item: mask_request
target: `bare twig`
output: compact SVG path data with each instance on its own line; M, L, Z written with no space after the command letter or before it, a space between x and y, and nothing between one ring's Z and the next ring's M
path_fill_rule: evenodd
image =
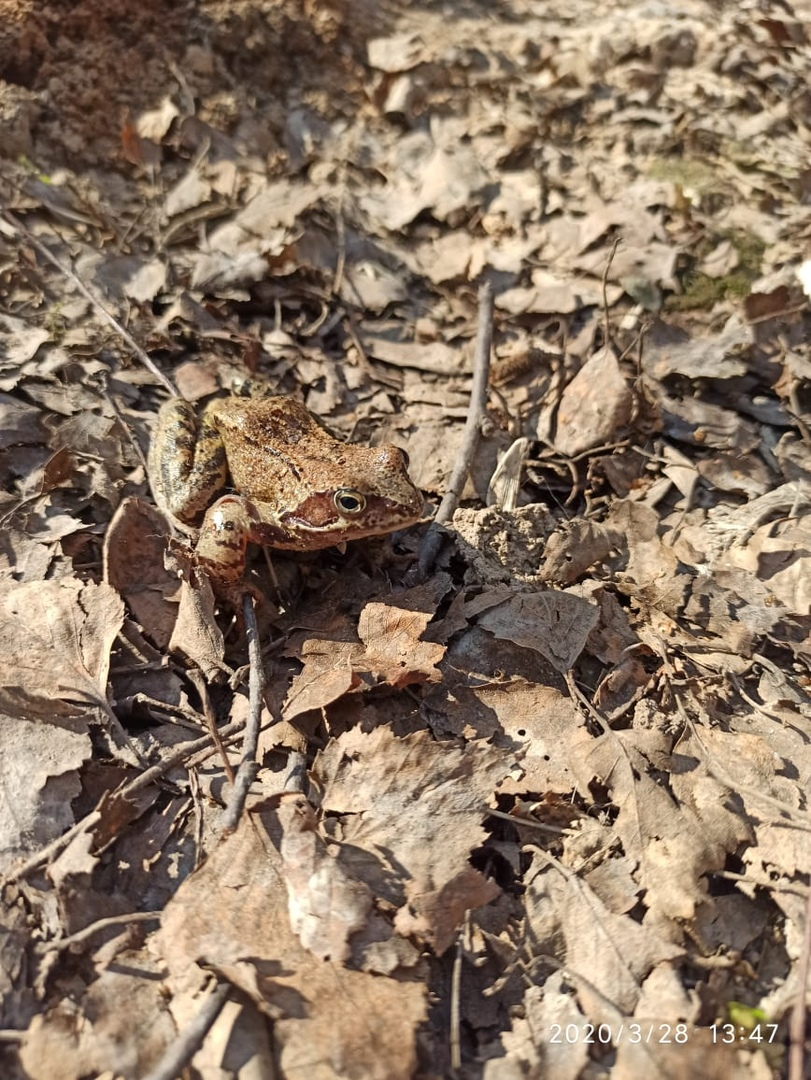
M138 359L172 395L176 397L176 391L169 380L154 364L148 355L123 326L104 306L72 269L63 265L57 257L8 210L2 210L2 217L20 237L32 246L66 278L72 282L92 305L97 312L120 336L130 348Z
M227 806L220 823L220 831L223 836L233 832L236 828L245 805L248 792L258 770L257 755L264 687L264 672L253 596L246 592L243 598L243 611L248 645L249 665L249 716L245 731L242 757Z
M450 1045L451 1069L456 1070L461 1069L461 988L462 966L464 948L463 943L464 936L469 930L470 914L468 910L465 914L465 921L463 929L459 932L452 974L450 1005Z
M333 216L336 229L337 243L337 258L334 278L331 289L333 296L338 297L340 293L344 277L346 257L346 231L343 210L344 194L346 187L345 166L343 166L337 206Z
M188 672L188 676L197 690L201 700L206 725L214 743L219 752L227 778L229 783L233 785L235 781L233 769L225 748L222 742L218 728L208 689L208 683L202 671L192 666Z
M809 960L811 956L811 890L806 903L803 943L799 964L797 996L792 1009L789 1027L789 1035L788 1080L802 1080L805 1075L804 1066L805 1033L808 1009L806 1002L809 973Z
M572 830L569 828L565 828L554 826L528 818L492 809L488 807L484 807L484 812L489 816L503 820L515 826L521 826L558 836L569 834Z
M441 534L437 526L449 521L456 509L472 463L481 432L481 424L486 411L491 349L492 344L494 295L491 282L487 281L479 289L479 318L473 372L473 386L462 441L454 470L434 520L422 543L419 559L419 573L426 576L433 565L441 543Z
M98 920L85 927L81 930L67 937L46 943L45 947L46 951L56 951L61 952L78 945L83 944L101 931L118 926L124 927L139 922L158 922L161 917L161 911L152 911L150 912L135 912L107 917Z
M303 792L305 787L306 769L306 759L305 755L297 751L291 750L288 756L287 765L283 786L283 790L287 792Z
M608 275L617 250L621 241L618 236L613 242L606 263L603 273L601 284L604 320L605 346L607 349L611 343L611 332L608 301L607 300L607 287Z
M155 1067L142 1080L174 1080L181 1075L185 1067L200 1047L226 1002L231 989L228 984L222 984L214 989L192 1021L181 1031L173 1044L169 1047Z

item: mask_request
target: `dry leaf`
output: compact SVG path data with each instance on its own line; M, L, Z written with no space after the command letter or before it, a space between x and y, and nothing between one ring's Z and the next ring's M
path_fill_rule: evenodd
M623 429L630 419L633 400L632 393L623 376L613 350L606 346L591 357L564 390L557 413L556 448L566 456L573 457L585 450L612 442L619 438Z

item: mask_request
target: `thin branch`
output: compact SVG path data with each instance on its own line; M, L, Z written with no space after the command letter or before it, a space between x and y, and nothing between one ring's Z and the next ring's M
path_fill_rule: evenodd
M233 785L235 781L233 769L229 758L220 736L214 711L208 689L209 684L201 670L191 667L188 672L188 677L196 688L201 700L206 725L214 743L218 750L221 758L228 782Z
M479 306L478 328L474 360L471 396L462 441L456 463L446 491L432 524L424 537L419 556L419 572L423 577L431 570L441 544L441 535L438 526L450 521L458 505L464 485L469 474L481 432L481 426L486 410L493 329L494 294L492 285L488 280L480 287L478 296Z
M609 272L621 240L618 236L614 240L606 262L602 277L601 285L604 319L605 346L607 350L611 343L611 332L609 311L609 307L607 299L607 284Z
M452 1070L460 1070L462 1065L461 1052L461 986L463 954L464 950L463 941L465 934L469 933L470 917L470 912L466 911L463 929L458 934L456 953L453 964L450 1003L450 1046L451 1066Z
M84 295L103 320L107 322L120 336L130 348L137 358L173 396L177 396L177 391L166 377L154 364L148 355L123 326L104 306L72 269L63 265L57 257L8 210L2 210L2 217L20 237L32 246Z
M811 956L811 890L806 903L803 943L799 966L797 996L792 1009L789 1027L789 1037L788 1080L804 1080L804 1063L805 1034L807 1017L807 1006L806 1001L809 973L809 960Z
M202 1044L205 1037L219 1015L232 989L229 984L223 984L216 987L207 999L196 1016L179 1034L174 1043L169 1047L155 1067L142 1080L177 1080Z
M81 930L67 937L46 943L44 947L46 951L54 951L61 952L78 945L83 944L98 933L109 928L120 926L125 927L131 924L150 921L159 922L161 917L161 911L153 911L151 912L135 912L107 917L98 920L85 927Z
M565 828L554 826L528 818L496 810L485 806L484 811L487 816L503 820L515 826L520 826L544 832L552 835L559 836L567 835L572 832L571 828Z
M304 792L307 769L306 759L305 755L295 750L291 750L288 756L287 765L283 786L284 792Z
M243 597L243 611L248 646L249 666L249 716L245 731L242 757L226 808L220 822L220 834L224 837L235 830L245 806L248 792L258 770L257 755L264 691L264 670L253 596L247 591Z

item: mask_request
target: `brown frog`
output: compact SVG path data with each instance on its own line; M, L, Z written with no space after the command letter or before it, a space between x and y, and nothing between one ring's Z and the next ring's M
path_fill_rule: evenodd
M423 511L423 498L408 476L405 454L392 444L368 448L339 441L299 402L287 396L221 398L211 401L198 419L191 404L173 397L161 407L150 447L148 466L152 491L160 508L185 525L201 525L194 558L218 584L229 588L239 583L244 571L246 545L251 542L281 549L300 551L321 549L348 541L388 533L417 522ZM235 494L224 494L229 475Z

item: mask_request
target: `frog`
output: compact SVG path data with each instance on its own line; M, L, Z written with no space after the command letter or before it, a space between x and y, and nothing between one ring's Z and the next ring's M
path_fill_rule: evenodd
M160 408L149 451L148 470L152 492L158 507L185 532L199 528L193 559L221 591L232 590L243 580L249 542L287 551L308 552L394 532L416 523L423 514L424 498L408 474L408 460L403 450L389 443L372 447L340 441L302 402L289 395L255 394L248 397L233 395L210 400L199 417L193 405L179 397L170 398Z

